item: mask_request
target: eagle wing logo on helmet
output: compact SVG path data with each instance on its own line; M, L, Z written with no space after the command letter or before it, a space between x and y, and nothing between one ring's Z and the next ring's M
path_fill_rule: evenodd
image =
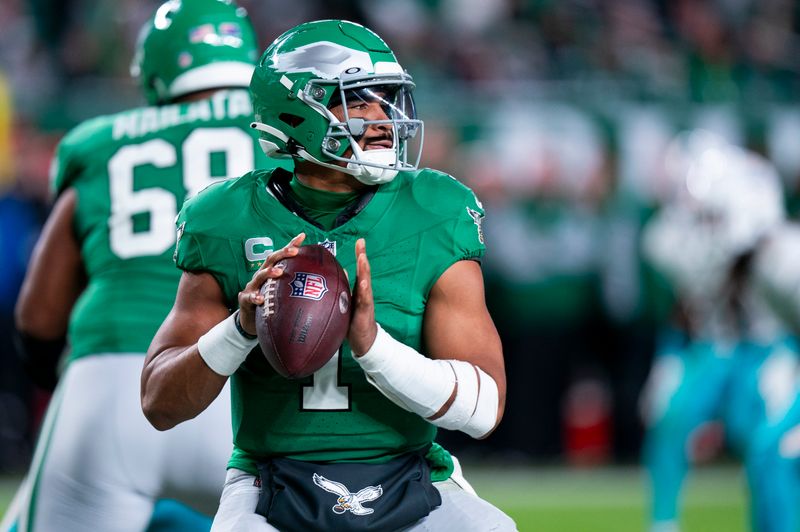
M370 55L366 52L352 49L332 42L322 41L298 47L294 50L277 55L273 66L275 70L288 73L311 72L325 79L335 79L347 68L356 67L360 68L365 72L373 72L373 65Z
M337 514L342 514L348 511L358 516L368 515L373 513L375 509L363 507L362 503L372 501L382 496L383 492L381 485L375 486L368 486L364 488L356 493L351 493L347 487L341 483L329 480L315 473L314 472L313 479L314 484L328 492L338 496L336 504L332 507L332 511Z

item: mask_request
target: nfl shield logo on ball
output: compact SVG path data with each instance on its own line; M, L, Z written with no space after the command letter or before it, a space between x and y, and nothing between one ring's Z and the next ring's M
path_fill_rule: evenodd
M314 300L321 300L324 295L328 290L326 279L322 275L304 272L296 272L291 283L291 291L290 296Z

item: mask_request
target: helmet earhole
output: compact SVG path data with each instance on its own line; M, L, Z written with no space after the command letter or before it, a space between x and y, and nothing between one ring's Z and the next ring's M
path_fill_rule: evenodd
M288 113L281 113L278 118L284 123L294 128L295 128L302 124L305 120L303 117L296 115Z

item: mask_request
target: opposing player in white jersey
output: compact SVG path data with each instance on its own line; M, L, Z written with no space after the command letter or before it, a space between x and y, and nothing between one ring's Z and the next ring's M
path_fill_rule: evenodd
M269 165L250 129L252 107L247 90L257 56L256 38L245 11L228 0L172 0L159 7L140 35L131 72L138 77L150 106L88 120L71 131L60 143L53 165L52 182L55 204L38 243L17 304L16 319L28 364L40 381L54 381L53 362L62 354L58 344L66 337L68 348L65 364L45 419L27 481L20 492L17 525L20 531L112 530L137 532L147 529L156 500L173 497L209 515L216 510L232 443L229 397L226 392L195 420L165 434L154 429L143 416L139 400L139 379L146 349L173 302L180 274L172 259L175 242L174 220L184 200L214 181Z
M651 522L653 531L679 531L679 504L681 488L704 424L721 420L728 446L744 458L747 454L756 428L781 417L790 403L797 350L793 335L758 281L753 265L760 261L763 241L784 225L783 195L779 176L768 161L702 130L680 135L669 152L674 180L671 196L644 231L643 252L671 283L680 305L685 344L666 346L657 358L644 394L646 431L644 461L650 476L652 492ZM758 497L757 490L751 490L751 497Z
M754 433L748 451L746 464L749 481L753 491L752 513L754 529L760 532L794 532L800 529L800 381L796 381L794 402L782 418L766 422ZM764 241L754 262L754 280L795 335L800 334L800 225L787 222L772 231Z

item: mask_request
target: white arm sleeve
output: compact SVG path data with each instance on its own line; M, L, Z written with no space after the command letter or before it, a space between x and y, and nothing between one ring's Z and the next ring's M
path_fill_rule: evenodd
M365 372L368 381L390 400L402 408L426 418L435 425L450 430L460 430L475 438L484 436L493 429L496 423L499 400L498 388L493 378L471 363L458 360L437 360L429 359L412 348L396 340L378 325L378 332L372 347L361 357L354 357ZM455 388L456 394L454 401L444 414L435 420L428 419L439 411L453 394Z

